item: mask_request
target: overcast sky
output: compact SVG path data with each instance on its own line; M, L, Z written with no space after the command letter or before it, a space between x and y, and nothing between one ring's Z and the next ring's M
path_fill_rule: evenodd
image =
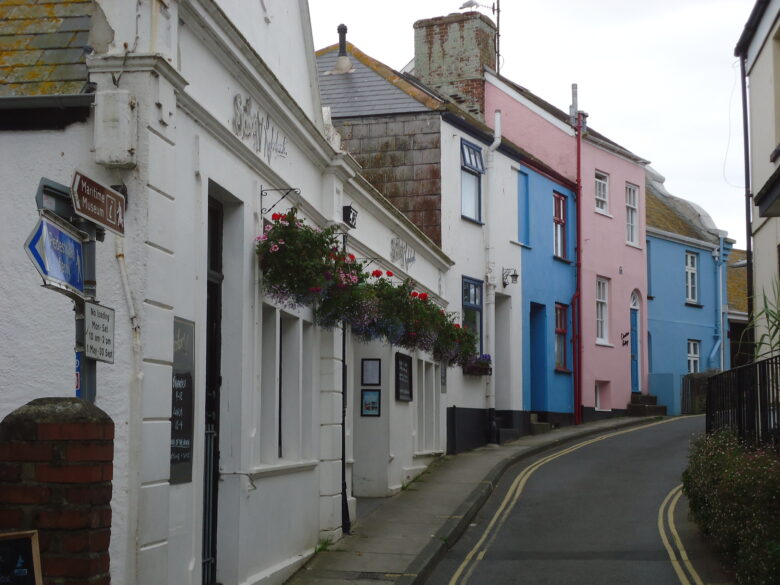
M741 109L738 62L732 53L755 1L746 0L506 0L501 1L501 73L566 112L571 102L571 83L579 84L579 108L589 113L589 125L645 159L666 178L666 188L673 194L698 203L710 214L718 227L727 231L741 249L745 247ZM309 0L315 48L319 49L338 42L336 27L341 23L348 25L348 40L364 52L397 70L413 59L413 22L458 11L464 0L400 0L380 2L361 0ZM484 0L483 13L495 19L488 0Z

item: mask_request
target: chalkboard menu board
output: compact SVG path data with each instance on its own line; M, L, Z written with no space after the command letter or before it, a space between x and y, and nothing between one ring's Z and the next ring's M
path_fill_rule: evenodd
M26 531L0 534L0 584L19 585L41 585L42 581L38 536L37 531Z
M194 412L193 408L195 356L195 323L175 316L174 321L174 340L172 388L171 435L170 456L170 484L192 482L192 476Z
M395 390L396 400L401 401L412 401L413 397L412 370L412 357L400 353L396 353L395 360Z

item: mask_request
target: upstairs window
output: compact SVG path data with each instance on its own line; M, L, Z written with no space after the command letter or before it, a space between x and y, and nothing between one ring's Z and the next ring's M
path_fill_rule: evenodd
M608 198L609 192L609 176L606 174L596 170L595 175L595 192L596 210L605 213L609 213L609 202Z
M566 198L560 194L554 193L554 256L561 258L566 258Z
M479 341L479 350L482 354L482 318L483 306L482 293L483 285L482 281L477 280L466 277L463 277L462 284L462 293L463 326L474 332L477 336Z
M626 185L626 242L634 245L638 245L638 196L639 188L635 185L628 183Z
M485 171L482 154L482 149L475 145L465 141L461 141L461 160L462 217L481 223L481 176Z
M698 262L698 254L691 252L686 252L685 257L685 276L686 298L686 302L691 303L698 303L698 284L697 280Z

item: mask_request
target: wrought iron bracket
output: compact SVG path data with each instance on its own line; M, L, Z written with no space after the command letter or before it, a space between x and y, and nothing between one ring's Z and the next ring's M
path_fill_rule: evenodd
M283 193L279 199L274 204L268 208L264 207L261 208L261 214L264 215L271 211L292 192L296 195L300 195L301 191L299 188L273 188L265 189L261 187L260 193L261 199L261 205L264 198L271 192L279 192Z

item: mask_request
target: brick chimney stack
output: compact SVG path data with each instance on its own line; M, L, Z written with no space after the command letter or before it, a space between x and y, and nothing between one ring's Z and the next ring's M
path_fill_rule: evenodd
M489 18L478 12L465 12L418 21L414 24L415 34L415 51L414 74L423 82L449 98L484 122L484 67L496 70L496 54L495 50L496 26Z

